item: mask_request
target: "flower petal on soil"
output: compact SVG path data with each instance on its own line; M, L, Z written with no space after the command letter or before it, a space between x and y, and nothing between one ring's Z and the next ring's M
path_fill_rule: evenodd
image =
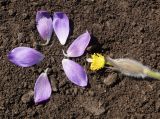
M43 17L39 19L37 23L37 29L39 33L43 40L47 40L49 42L51 38L53 30L52 23L52 18L51 17L47 18L48 17Z
M85 87L86 85L87 87L88 80L87 75L84 68L82 66L75 62L71 60L67 59L63 59L62 61L62 65L65 73L69 80L75 84L79 86Z
M38 63L44 59L44 55L39 52L36 50L32 48L26 47L18 47L16 48L15 48L11 51L8 53L8 57L9 61L10 61L15 64L19 66L26 67L28 67L34 65Z
M55 33L57 36L61 44L64 45L65 44L69 34L70 29L69 26L69 20L66 14L62 12L55 12L53 16L53 28L55 32Z
M91 38L89 33L88 32L87 30L86 32L81 35L74 41L73 42L69 47L67 51L67 56L70 57L78 57L84 54L85 50L89 43Z
M48 79L47 73L41 73L41 74L36 81L34 89L34 101L35 103L39 103L45 101L50 98L51 94L51 89L52 91L51 86L51 85Z

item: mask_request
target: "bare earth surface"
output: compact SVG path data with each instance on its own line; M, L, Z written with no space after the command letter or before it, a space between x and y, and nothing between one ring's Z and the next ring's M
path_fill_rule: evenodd
M139 61L153 69L160 71L160 0L65 0L49 0L1 0L0 3L0 119L31 119L35 118L40 119L92 119L94 118L99 119L160 119L160 81L148 78L146 79L138 79L130 77L105 69L95 72L89 71L89 64L85 61L92 53L97 52L117 58L128 57ZM49 45L45 47L40 47L38 50L46 56L44 60L39 64L35 66L27 68L21 68L9 62L7 58L7 53L12 49L19 46L25 46L34 47L35 42L43 42L40 37L36 28L35 17L37 10L47 10L51 13L58 11L62 11L66 13L70 20L71 30L70 35L65 46L61 46L57 38L54 33ZM89 80L89 86L84 89L73 84L66 77L62 68L61 61L63 58L62 49L66 50L73 40L86 31L86 28L92 35L90 47L82 57L74 59L86 68ZM49 75L53 90L51 98L47 103L40 105L35 105L33 101L32 93L36 79L48 66L50 68ZM109 76L114 74L113 80L117 80L110 85L106 79Z

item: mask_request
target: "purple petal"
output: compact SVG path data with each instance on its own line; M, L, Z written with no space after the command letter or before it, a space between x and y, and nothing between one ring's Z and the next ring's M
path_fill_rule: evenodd
M37 24L39 20L44 17L49 19L50 18L51 18L50 14L46 11L42 10L38 11L37 10L36 18L36 22Z
M84 68L82 66L75 62L71 60L67 59L63 59L62 61L62 65L65 73L69 80L75 84L79 86L83 86L81 87L87 86L88 80L87 75Z
M85 33L81 35L74 41L73 42L69 47L67 51L67 56L70 57L78 57L84 54L85 50L89 43L91 38L89 33L88 32L87 30Z
M39 103L45 101L50 98L51 94L51 86L47 76L47 73L42 73L38 78L36 81L34 89L34 99L35 103Z
M64 45L65 44L68 37L70 28L69 27L69 20L66 14L62 12L55 12L53 16L53 28L55 32L55 33L57 36L61 44Z
M42 17L42 18L38 20L37 25L37 29L39 33L43 40L47 40L49 43L49 41L51 38L53 30L52 24L52 20L50 16L50 18L44 17Z
M28 67L34 65L38 63L44 59L44 55L39 52L36 50L32 48L26 47L18 47L16 48L15 48L11 51L8 53L8 59L13 63L19 66L26 67Z

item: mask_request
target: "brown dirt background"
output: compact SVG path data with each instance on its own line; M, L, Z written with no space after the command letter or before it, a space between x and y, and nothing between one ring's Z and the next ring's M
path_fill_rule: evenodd
M40 119L91 119L95 118L98 119L156 119L160 118L160 81L147 78L148 79L138 79L118 74L116 82L109 86L104 83L105 78L113 72L107 70L103 70L96 72L91 72L88 67L89 64L84 60L94 52L99 52L106 55L104 56L111 55L115 58L119 58L126 57L135 59L152 68L160 71L160 0L65 0L49 0L1 0L0 3L0 119L31 119L35 118ZM34 42L38 41L42 43L36 28L35 19L36 11L42 9L47 10L51 13L58 11L64 11L68 16L71 23L71 33L65 46L61 46L54 33L50 43L47 47L43 47L39 49L46 57L40 64L29 68L23 68L16 66L8 61L7 57L7 53L12 49L19 46L25 46L34 47ZM63 71L61 64L62 58L63 60L62 49L67 49L73 40L85 31L87 29L92 35L91 45L95 45L86 54L75 60L87 68L89 81L89 85L85 90L69 82ZM35 105L32 99L23 99L27 93L33 90L34 85L36 78L48 67L50 67L49 78L51 80L53 91L50 100L45 104L39 105Z

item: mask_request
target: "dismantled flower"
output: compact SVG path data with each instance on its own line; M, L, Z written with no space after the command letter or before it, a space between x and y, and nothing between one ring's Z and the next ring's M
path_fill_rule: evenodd
M70 29L69 26L69 20L66 14L62 12L55 12L53 16L53 28L55 32L55 33L57 36L61 44L64 45L65 44L69 34Z
M40 74L40 75L36 81L34 89L34 101L36 104L47 100L50 98L52 89L51 90L51 85L48 79L47 72L48 69L47 68L45 72Z
M102 55L98 53L93 53L95 54L91 55L91 58L88 58L87 61L90 62L91 62L90 69L94 71L97 70L98 70L104 67L105 65L105 59L103 55L102 57Z
M69 47L67 51L67 54L64 53L65 56L70 57L78 57L84 54L85 50L89 43L91 38L89 32L87 31L81 35L75 40L73 42Z
M38 63L44 59L44 55L39 52L36 50L32 48L26 47L18 47L16 48L15 48L11 51L8 53L8 59L13 63L19 66L26 67L28 67L34 65Z
M46 40L46 43L42 45L47 45L49 42L51 38L53 30L52 23L52 19L49 14L48 12L44 11L38 11L36 16L37 28L38 31L43 40Z
M88 80L87 75L84 68L82 66L75 62L71 60L67 59L63 59L62 61L62 65L65 73L69 80L75 84L79 86L85 87L86 85L87 87Z

